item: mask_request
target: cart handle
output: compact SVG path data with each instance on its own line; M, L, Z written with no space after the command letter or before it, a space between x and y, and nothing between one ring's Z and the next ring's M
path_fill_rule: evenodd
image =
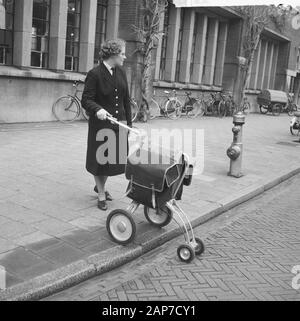
M114 124L119 125L119 126L124 128L136 134L137 135L141 135L140 131L132 128L118 121L117 119L110 115L107 115L106 119L113 123Z

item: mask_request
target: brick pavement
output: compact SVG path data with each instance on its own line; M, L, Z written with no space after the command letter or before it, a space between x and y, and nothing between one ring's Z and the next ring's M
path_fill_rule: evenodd
M147 254L131 263L116 270L73 287L46 299L47 301L70 300L117 301L185 300L204 301L227 300L300 301L300 290L292 289L292 279L295 275L291 271L293 266L300 264L300 216L299 209L300 195L299 191L300 181L300 175L283 183L265 194L237 207L223 215L197 228L194 232L205 240L206 252L191 263L187 264L180 262L175 253L177 246L182 243L182 236Z
M0 264L6 268L8 275L8 288L70 263L115 246L109 238L105 228L106 214L100 212L96 207L96 196L93 192L93 179L85 170L85 162L87 123L79 122L71 125L51 124L21 124L0 126ZM166 120L159 120L140 126L146 129L153 128L203 128L205 132L205 166L203 175L195 177L192 187L185 190L182 205L192 218L196 218L204 207L216 204L230 195L231 191L239 191L253 184L258 184L266 178L275 178L289 167L295 167L299 162L299 144L295 143L289 133L289 118L284 115L277 117L250 115L245 126L245 176L238 180L227 176L229 161L226 156L226 151L232 140L232 124L231 119L204 118L195 120L181 120L173 122ZM124 208L129 201L121 198L128 183L122 176L111 179L108 184L108 188L116 199L110 206L110 210L116 208ZM143 222L143 216L138 219L138 237L136 243L141 242L144 233L148 239L154 229Z

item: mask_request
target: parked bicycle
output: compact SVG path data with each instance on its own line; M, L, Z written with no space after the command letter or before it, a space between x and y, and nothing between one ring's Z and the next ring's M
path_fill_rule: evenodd
M149 106L147 101L145 97L143 95L141 104L140 106L135 98L131 98L130 100L132 117L132 122L134 122L138 121L146 123L148 121L149 115Z
M233 115L238 112L242 112L247 115L250 111L251 106L246 96L243 97L241 107L238 107L234 100L232 93L221 92L220 94L221 96L221 100L218 107L218 111L219 117L233 116Z
M298 110L298 106L294 103L293 102L293 97L290 95L288 95L288 101L286 105L282 107L282 111L287 112L289 116L293 116L295 112L299 111Z
M199 116L208 115L218 116L218 108L219 102L217 99L216 94L212 93L210 93L208 98L205 98L205 94L203 92L199 98L198 96L198 100L201 105L201 110Z
M80 80L78 81L74 81L73 86L75 89L75 91L73 95L68 95L60 97L57 101L53 104L52 109L54 115L57 120L63 123L70 123L74 121L79 118L81 114L83 115L84 119L88 120L88 116L85 111L82 107L80 98L78 97L78 93L82 92L83 91L78 89L79 85L83 84L84 82Z
M158 117L163 116L173 120L179 118L181 115L182 106L177 96L177 94L176 90L171 91L173 92L165 91L164 92L167 96L163 101L161 104L156 100L156 93L154 90L154 94L149 104L149 108L150 118L152 120Z

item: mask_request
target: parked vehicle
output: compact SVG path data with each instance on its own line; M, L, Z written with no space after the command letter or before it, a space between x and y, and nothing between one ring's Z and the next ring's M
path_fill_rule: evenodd
M293 102L293 97L290 95L288 95L288 103L283 107L283 111L287 112L289 116L293 116L295 111L296 113L298 109L298 106L294 103Z
M294 112L294 114L291 120L290 125L290 131L292 135L299 135L300 133L300 112L298 111L296 112Z
M85 111L82 107L80 98L78 97L78 93L82 92L83 91L78 89L79 85L83 84L85 82L78 80L80 81L74 81L73 86L75 90L73 95L69 95L63 96L56 100L52 107L52 111L54 115L57 120L63 123L70 123L74 121L79 118L81 114L82 114L87 121L89 118Z
M279 116L283 110L283 107L288 104L288 98L286 93L282 91L272 90L267 89L269 90L264 90L258 95L257 100L260 110L261 114L266 114L269 112L273 114L273 116Z
M156 99L156 95L155 90L151 101L149 104L150 120L154 119L158 117L163 116L168 118L174 120L180 117L181 115L182 105L177 96L177 94L176 90L171 91L173 92L165 91L164 92L166 95L165 99L164 97L162 103L159 103Z

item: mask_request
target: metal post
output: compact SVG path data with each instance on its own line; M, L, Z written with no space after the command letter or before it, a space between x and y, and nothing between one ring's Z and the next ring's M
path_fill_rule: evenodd
M227 150L227 154L230 159L230 170L228 174L229 176L233 176L234 177L239 178L243 176L242 171L242 165L243 147L242 138L243 130L243 126L245 123L245 116L242 112L238 112L238 113L234 115L233 120L234 126L232 130L233 132L233 142L229 149Z

